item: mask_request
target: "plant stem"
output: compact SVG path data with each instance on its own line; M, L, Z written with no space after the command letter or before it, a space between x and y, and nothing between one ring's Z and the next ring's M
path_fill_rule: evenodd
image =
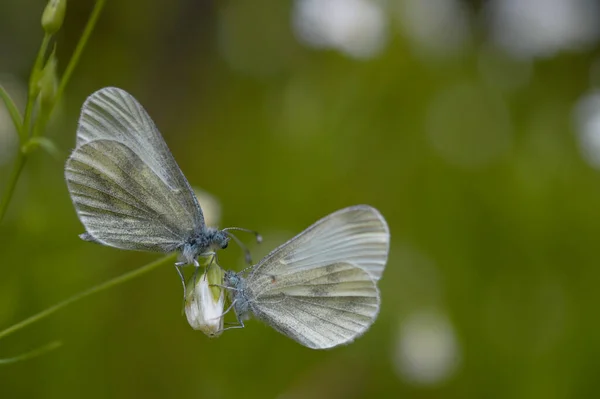
M106 0L97 0L83 33L69 62L66 68L57 90L54 102L54 105L58 103L73 72L79 61L81 55L88 41L91 34L95 27L97 21L105 4Z
M97 0L95 6L85 27L81 37L67 66L60 82L53 102L48 111L43 114L37 122L33 132L33 137L39 137L44 130L54 108L61 98L68 83L80 59L84 49L94 29L98 19L105 4L106 0Z
M30 77L28 98L24 117L22 123L17 128L21 142L20 149L15 161L15 165L7 186L0 202L0 223L5 214L13 194L15 187L27 158L28 154L23 151L23 148L27 148L28 140L30 136L31 124L33 114L33 110L38 91L36 78L42 69L46 52L52 36L45 33L42 43L38 52L32 73ZM40 136L44 129L46 124L49 119L56 104L62 95L78 62L105 4L106 0L97 0L83 33L69 62L59 85L53 104L44 117L34 123L34 136ZM4 95L5 91L2 89L0 93L8 107L14 122L18 111L16 107L12 107L8 104L13 104L9 97Z
M30 359L41 355L52 350L56 349L62 345L62 342L58 341L55 341L48 344L21 355L12 358L0 359L0 365L4 365L14 363L21 361Z
M14 164L12 172L7 185L5 189L4 193L0 202L0 221L1 223L6 212L21 172L24 166L27 159L21 148L19 148Z
M0 332L0 339L33 323L43 319L71 304L91 295L113 287L128 281L148 272L162 265L175 261L175 254L171 254L141 267L88 289L40 312Z
M37 83L36 78L41 70L46 51L52 35L45 34L36 58L29 82L28 96L24 119L19 130L20 146L15 161L12 172L0 203L0 223L6 212L21 172L27 159L27 155L24 150L29 133L34 104L37 97Z
M39 91L37 79L40 75L44 62L44 58L51 39L51 35L46 33L44 37L36 58L29 81L28 97L20 136L23 140L29 137L34 105ZM21 142L21 146L26 143Z
M22 117L10 96L2 86L0 86L0 95L8 110L19 136L20 145L10 177L0 202L0 223L5 215L21 172L27 160L29 146L36 138L42 134L56 104L62 95L88 41L105 4L106 0L97 0L83 33L69 62L58 87L54 100L48 110L33 121L34 109L39 92L39 80L52 34L45 33L29 79L28 96L24 116ZM16 324L0 332L0 338L10 334L50 315L68 305L93 294L125 282L149 271L172 259L175 255L170 255L82 292ZM61 342L52 342L52 343L19 356L7 359L0 359L0 364L8 364L34 357L61 346Z

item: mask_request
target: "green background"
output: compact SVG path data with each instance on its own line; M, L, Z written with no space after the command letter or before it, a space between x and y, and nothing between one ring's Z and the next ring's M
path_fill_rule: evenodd
M86 96L104 86L118 86L132 93L151 114L189 182L217 197L222 211L220 226L239 226L260 230L266 242L250 246L256 260L324 215L346 206L365 202L379 209L388 221L392 235L389 261L380 285L383 306L376 324L352 345L325 351L308 350L255 320L214 340L192 330L181 313L181 284L170 265L79 302L50 317L0 341L0 357L10 357L59 338L65 346L44 356L0 368L0 398L240 398L584 398L598 395L600 366L599 299L600 176L582 155L573 112L578 100L598 83L594 46L533 59L513 58L491 44L485 18L472 18L470 40L457 53L431 54L408 38L388 8L388 38L383 51L371 59L355 59L333 49L314 50L295 39L290 21L291 1L130 1L108 2L48 131L63 154L58 160L40 150L28 162L0 231L0 330L80 291L149 262L158 255L123 251L82 242L76 235L84 231L74 212L63 178L64 159L73 148L79 109ZM30 0L1 0L0 5L0 80L23 106L26 80L42 36L39 20L45 2ZM56 38L60 72L64 70L94 2L70 0L64 25ZM0 187L5 187L14 147L7 114L0 114ZM241 270L243 262L240 249L233 245L219 256L224 267ZM474 16L481 15L482 2L461 2ZM419 363L435 376L430 380L418 373Z

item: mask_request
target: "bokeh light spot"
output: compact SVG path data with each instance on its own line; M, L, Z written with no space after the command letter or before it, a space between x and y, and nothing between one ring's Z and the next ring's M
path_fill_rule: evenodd
M597 20L600 10L599 4L592 0L493 0L488 2L485 14L490 23L493 40L505 48L516 56L525 57L549 57L562 50L574 50L589 46L598 40L600 29Z
M420 385L432 385L440 383L450 378L457 370L461 360L459 344L452 324L444 314L438 311L423 310L412 313L402 321L397 338L394 361L397 375L408 382Z
M382 51L387 41L387 30L388 26L384 11L379 2L366 0L296 0L292 16L293 28L299 40L309 46L316 48L333 48L353 58L366 59L374 57Z

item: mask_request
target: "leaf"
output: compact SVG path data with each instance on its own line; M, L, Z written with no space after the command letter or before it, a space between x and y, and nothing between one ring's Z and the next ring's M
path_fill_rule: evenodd
M20 132L21 130L23 120L21 115L19 111L14 102L8 93L0 83L0 96L3 100L10 115L13 123L17 131Z

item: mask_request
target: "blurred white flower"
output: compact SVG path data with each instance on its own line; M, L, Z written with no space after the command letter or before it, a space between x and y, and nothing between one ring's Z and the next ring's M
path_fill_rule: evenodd
M549 57L562 50L572 50L592 45L598 40L600 32L600 26L597 19L600 9L596 0L493 0L487 3L485 14L490 23L493 39L503 47L514 55L524 57Z
M217 337L222 333L223 327L223 312L225 299L224 296L224 290L218 287L211 287L210 284L217 284L221 285L223 282L223 275L219 266L211 265L201 277L197 278L191 278L188 286L185 304L185 312L188 322L193 329L203 331L208 337Z
M430 385L439 383L450 378L458 368L461 359L459 345L452 325L445 315L436 311L420 311L408 316L402 323L397 339L397 345L394 354L394 359L396 370L400 377L410 382L421 385Z
M221 217L221 206L219 200L214 196L203 190L196 187L192 187L195 194L202 209L202 210L206 225L209 226L214 227L219 225Z
M384 10L378 1L370 0L296 0L293 9L293 27L297 37L307 45L317 48L331 48L336 49L354 58L367 59L378 55L383 49L387 41L388 25Z

